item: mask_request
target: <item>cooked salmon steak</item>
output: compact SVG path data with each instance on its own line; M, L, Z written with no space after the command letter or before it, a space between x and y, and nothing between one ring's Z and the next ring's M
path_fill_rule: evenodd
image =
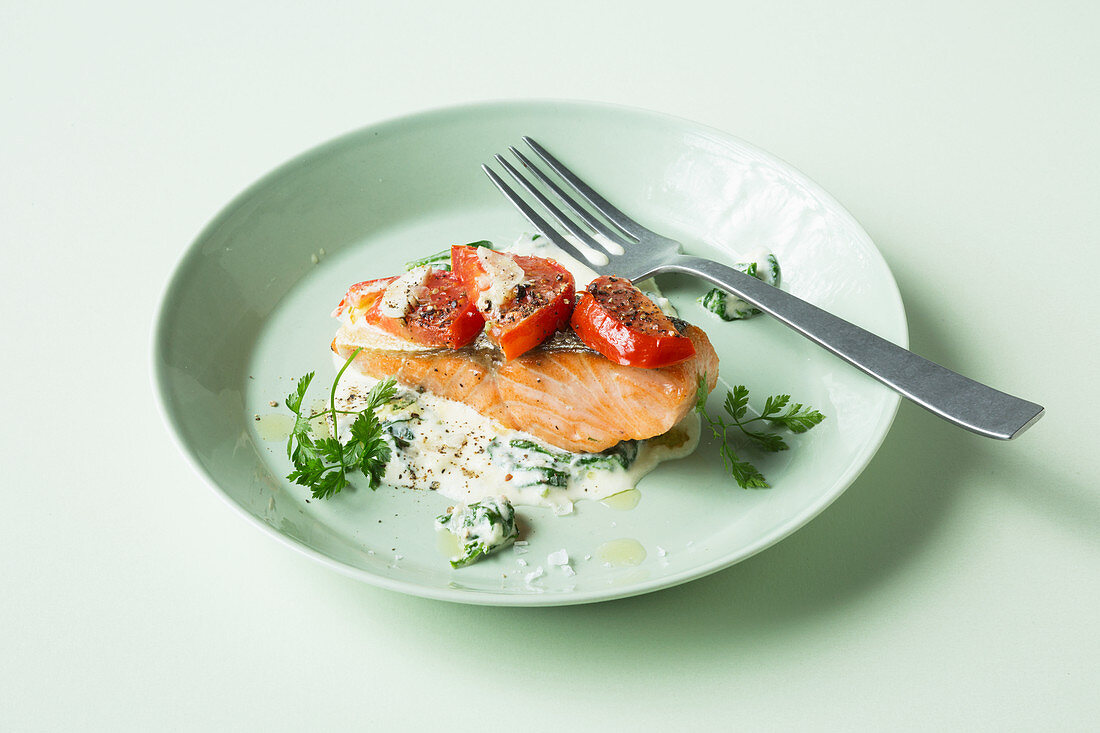
M378 379L393 377L402 385L462 403L510 428L527 432L549 444L572 452L600 452L628 439L644 439L664 434L690 412L695 404L700 376L705 379L708 391L714 388L718 373L718 358L705 333L697 327L676 319L676 329L692 341L696 353L684 361L655 369L620 365L584 345L570 330L560 331L547 342L508 362L499 349L483 338L461 349L429 348L403 340L361 323L343 323L332 344L333 351L345 361L359 347L353 365L362 373Z

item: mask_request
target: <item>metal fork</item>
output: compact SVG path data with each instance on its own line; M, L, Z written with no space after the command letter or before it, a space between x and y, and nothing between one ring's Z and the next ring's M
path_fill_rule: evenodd
M946 420L978 434L1004 440L1013 439L1043 416L1044 407L993 389L940 366L771 285L724 264L681 253L681 243L651 231L622 213L534 140L525 136L523 140L574 194L569 193L515 147L508 149L531 174L530 178L498 154L494 159L574 238L590 248L597 256L586 255L540 215L488 165L481 166L490 179L538 231L581 262L588 262L600 275L617 275L637 281L659 273L678 272L696 276L755 306L914 402ZM573 214L566 214L542 190L551 191ZM579 195L606 223L584 206L573 194Z

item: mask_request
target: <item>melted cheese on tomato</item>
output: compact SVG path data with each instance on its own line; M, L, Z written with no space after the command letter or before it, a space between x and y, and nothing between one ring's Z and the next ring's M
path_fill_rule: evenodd
M423 265L409 271L388 285L381 298L379 312L385 316L397 319L404 318L408 312L418 301L421 290L432 269L429 265Z
M525 274L523 270L512 257L496 252L486 247L478 247L477 252L478 258L485 272L489 287L481 289L477 307L485 311L499 310L504 303L515 295L516 287L523 282Z

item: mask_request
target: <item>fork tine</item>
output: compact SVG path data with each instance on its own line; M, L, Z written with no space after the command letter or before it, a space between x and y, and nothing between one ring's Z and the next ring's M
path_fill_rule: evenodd
M498 163L564 227L575 237L588 247L593 249L604 261L594 262L591 256L584 258L593 264L601 265L606 264L606 256L598 248L609 249L580 227L554 204L524 176L501 155L494 156ZM611 252L616 255L621 252Z
M595 209L623 232L637 241L640 233L650 233L650 231L629 217L624 214L595 191L563 164L547 151L535 140L527 136L523 136L523 140L534 152Z
M511 153L565 204L571 209L593 230L616 246L617 251L613 251L603 242L595 241L613 254L623 254L623 246L632 243L623 238L622 234L610 229L587 209L565 192L548 176L539 167L535 165L514 146L509 146ZM630 240L637 241L632 236Z
M488 166L483 164L481 168L494 184L535 228L559 247L581 262L585 262L589 259L572 244L563 237L528 205L526 201L506 183Z

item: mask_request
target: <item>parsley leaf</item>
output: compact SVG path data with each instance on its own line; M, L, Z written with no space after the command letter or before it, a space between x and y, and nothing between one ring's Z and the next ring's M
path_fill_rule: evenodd
M294 427L288 439L287 452L294 469L286 479L310 489L314 498L329 498L349 485L348 475L358 470L368 478L372 491L378 487L391 456L391 448L383 437L383 428L374 412L376 408L393 399L396 393L396 382L391 378L378 383L368 392L367 403L352 422L348 443L341 443L336 435L337 415L357 413L335 408L335 392L340 379L358 352L358 348L348 359L336 375L330 390L329 409L303 414L302 403L314 376L313 371L296 380L295 390L286 397L285 404L296 416ZM311 435L311 424L318 417L330 417L332 422L332 435L315 438Z
M765 421L769 426L785 428L794 433L804 433L824 420L825 415L800 403L791 403L790 395L781 394L768 397L759 416L746 419L748 411L749 390L744 385L738 385L728 392L722 407L732 422L728 424L721 415L714 417L705 410L708 396L707 379L704 375L699 378L696 396L696 409L706 422L713 435L720 443L720 452L724 465L742 488L768 488L769 484L761 473L750 463L740 459L731 445L729 431L736 428L759 447L768 452L787 450L789 446L780 434L748 429L756 421Z

